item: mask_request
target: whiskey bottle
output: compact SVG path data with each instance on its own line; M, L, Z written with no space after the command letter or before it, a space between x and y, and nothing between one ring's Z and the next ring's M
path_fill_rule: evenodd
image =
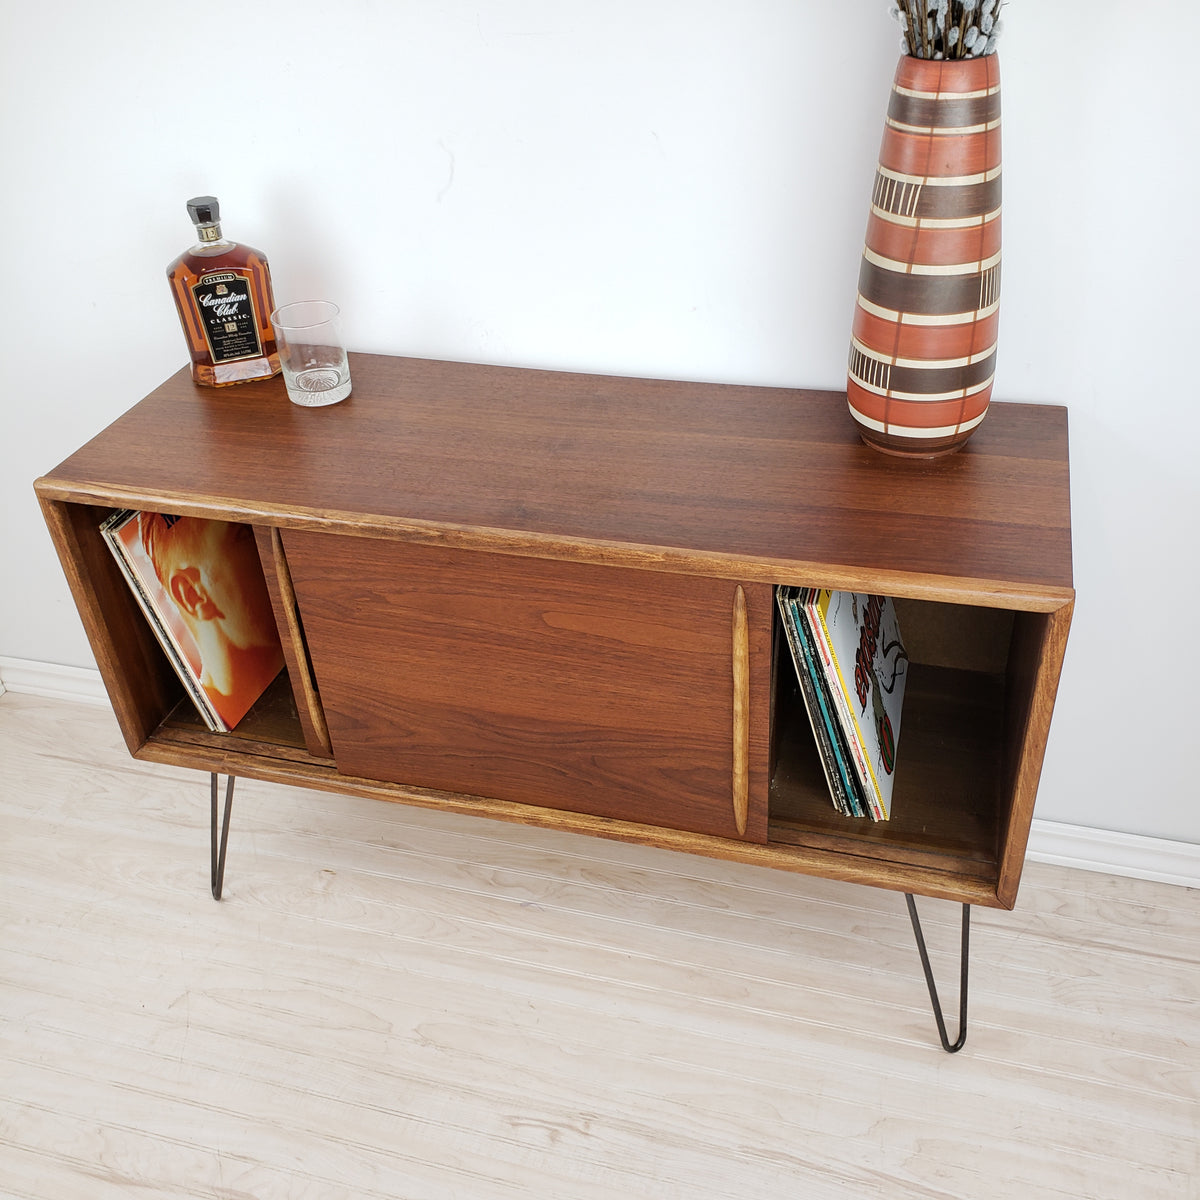
M172 262L166 272L189 349L193 381L201 385L220 386L271 377L281 370L269 316L275 306L267 257L253 248L222 238L217 198L208 195L189 199L187 209L197 231L198 242Z

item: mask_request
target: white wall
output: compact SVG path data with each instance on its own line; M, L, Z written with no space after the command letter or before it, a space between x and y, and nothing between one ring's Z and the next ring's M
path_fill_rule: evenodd
M0 656L87 666L91 657L29 485L186 360L162 270L191 236L183 201L206 190L220 196L227 233L270 253L279 300L325 293L344 304L352 348L524 365L781 385L841 387L865 212L897 42L885 0L491 0L243 0L34 3L0 0L0 217L5 267L0 296L3 398ZM1143 28L1117 0L1012 5L1004 35L1005 259L997 396L1070 406L1077 611L1038 807L1039 818L1200 843L1192 711L1200 659L1190 601L1197 591L1197 391L1187 358L1196 328L1198 110L1190 87L1200 18L1185 0L1169 0ZM1153 632L1141 647L1132 636L1143 619Z

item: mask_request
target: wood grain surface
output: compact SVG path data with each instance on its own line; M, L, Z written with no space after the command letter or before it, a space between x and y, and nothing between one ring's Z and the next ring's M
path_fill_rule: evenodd
M745 589L739 583L734 591L731 631L733 740L732 800L736 831L740 837L746 834L749 807L751 740L751 665L749 622ZM757 599L766 603L769 610L771 597L769 589L759 589ZM760 688L754 711L766 710L765 696ZM757 747L761 760L762 742L760 737ZM761 648L765 639L759 638L760 658L763 652ZM763 679L761 667L758 678Z
M527 803L736 838L733 638L730 627L736 589L726 581L565 562L489 555L405 543L286 530L283 538L340 773ZM764 842L767 816L766 751L772 595L769 586L754 585L749 602L756 610L753 645L746 634L747 751L742 765L748 795L744 835Z
M136 752L186 692L156 638L100 532L100 525L113 509L57 502L40 496L42 511L111 701L119 719L130 752Z
M255 532L260 558L280 637L289 679L294 687L297 715L308 751L317 757L332 757L332 748L323 709L308 653L301 616L297 607L290 573L279 530L257 527Z
M963 587L1002 606L1054 608L1072 587L1066 411L1059 407L996 403L964 452L936 462L893 461L861 444L841 393L605 377L355 354L352 398L321 410L290 405L280 379L221 389L199 388L181 371L39 483L43 493L62 500L117 496L139 508L138 495L168 498L178 511L231 513L254 523L318 527L333 519L406 537L486 547L501 539L508 551L567 557L620 559L630 565L864 590L868 582L890 594L956 599Z

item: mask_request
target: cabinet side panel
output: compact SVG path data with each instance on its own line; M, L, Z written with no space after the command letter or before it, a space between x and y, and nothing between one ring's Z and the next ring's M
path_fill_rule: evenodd
M327 727L296 602L288 564L278 529L256 526L254 531L296 704L297 714L308 752L316 757L331 758L332 750Z
M287 530L283 540L340 771L346 774L736 838L733 614L736 585L726 581ZM748 739L753 768L747 788L745 839L766 840L766 675L769 640L768 610L754 587L747 596L750 650Z
M997 895L1003 906L1011 908L1015 903L1026 851L1037 792L1073 610L1073 601L1048 614L1017 612L1014 621L1006 693L1004 790L1008 811L1000 811L998 855L1001 867Z
M98 528L111 510L39 498L42 510L129 752L136 752L183 696L183 688L157 642Z

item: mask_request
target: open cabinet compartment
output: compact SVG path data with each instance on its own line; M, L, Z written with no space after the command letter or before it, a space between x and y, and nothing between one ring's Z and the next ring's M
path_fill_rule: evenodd
M1015 848L1011 835L1031 808L1046 735L1036 718L1041 701L1036 663L1047 653L1056 625L1056 614L896 598L897 615L910 659L889 821L845 817L833 807L780 619L775 615L769 836L771 843L851 856L885 866L907 866L945 875L947 887L968 883L994 890L1001 905L1015 892L1026 839Z
M297 616L282 609L275 566L264 571L285 650L286 666L234 729L226 733L208 729L155 636L101 534L100 526L114 508L42 499L42 505L128 748L135 754L154 741L177 741L218 749L233 741L240 749L307 758L321 756L303 727L319 709L319 698L302 692L289 622L298 623ZM256 529L262 551L264 533L269 546L270 530Z

